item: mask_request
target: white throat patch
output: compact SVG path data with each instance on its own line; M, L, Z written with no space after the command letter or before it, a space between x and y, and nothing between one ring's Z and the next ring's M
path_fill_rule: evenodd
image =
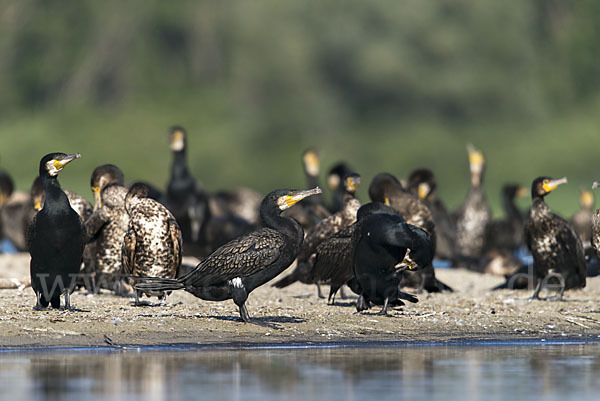
M55 165L56 160L51 160L47 162L46 163L46 169L48 172L50 176L57 176L60 170L61 172L62 168L62 167L57 169Z

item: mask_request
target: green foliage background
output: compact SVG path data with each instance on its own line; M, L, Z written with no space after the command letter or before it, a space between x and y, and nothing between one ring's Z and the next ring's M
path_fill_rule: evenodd
M430 166L438 177L441 196L453 207L465 196L469 182L465 146L468 141L483 149L488 159L486 191L497 212L499 187L509 181L528 185L537 175L568 176L570 184L549 197L550 205L567 215L576 210L578 191L600 177L596 170L600 120L600 2L589 0L509 0L399 1L325 0L320 2L268 0L244 1L82 1L0 0L0 167L12 173L20 190L28 190L37 170L40 157L50 151L79 152L84 156L60 174L63 186L89 196L89 174L99 163L119 164L129 180L143 179L165 188L170 160L165 130L172 124L182 124L189 132L189 163L194 174L210 191L244 184L265 192L277 187L304 187L299 155L307 145L320 149L324 170L339 160L347 160L363 177L362 200L371 176L385 170L402 177L415 167Z

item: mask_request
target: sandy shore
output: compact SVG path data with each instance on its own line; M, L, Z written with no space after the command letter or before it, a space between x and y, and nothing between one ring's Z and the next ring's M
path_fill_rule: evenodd
M600 278L590 278L586 289L566 292L564 302L527 301L532 292L506 290L490 292L489 288L501 282L500 278L457 269L437 271L439 278L455 289L456 293L420 294L418 303L393 310L388 318L374 315L380 309L376 307L366 314L357 314L353 304L355 299L339 300L335 306L330 306L316 296L316 287L297 283L281 291L267 285L252 292L247 303L251 317L266 326L240 323L237 307L230 301L217 303L200 300L183 291L173 292L165 306L133 307L133 299L113 296L106 292L94 295L83 292L75 292L70 300L77 311L34 311L35 297L31 288L0 290L0 348L83 346L108 346L105 335L115 344L125 346L179 344L194 345L233 344L340 343L401 341L405 342L457 342L483 340L580 339L597 341L600 337ZM26 278L28 274L29 255L0 255L0 278Z

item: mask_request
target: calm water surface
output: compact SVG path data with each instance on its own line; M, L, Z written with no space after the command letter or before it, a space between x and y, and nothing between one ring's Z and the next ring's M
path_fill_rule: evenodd
M14 400L92 400L96 399L135 400L207 399L212 400L329 400L468 400L600 400L600 344L583 345L507 346L444 346L420 347L218 350L95 352L79 352L69 351L0 353L0 398Z

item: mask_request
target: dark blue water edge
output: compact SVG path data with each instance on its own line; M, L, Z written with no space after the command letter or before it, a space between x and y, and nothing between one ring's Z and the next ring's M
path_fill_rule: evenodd
M250 343L246 342L224 343L175 343L151 345L130 345L80 346L60 346L40 347L36 346L18 347L6 347L0 346L0 354L13 353L103 353L126 352L179 352L208 350L212 351L247 350L280 350L313 349L376 348L407 348L430 347L493 347L516 346L541 347L546 346L591 345L600 344L600 337L565 337L567 338L511 339L492 340L488 339L460 341L456 340L446 341L380 341L366 342L362 341L324 342L297 342L275 343Z

